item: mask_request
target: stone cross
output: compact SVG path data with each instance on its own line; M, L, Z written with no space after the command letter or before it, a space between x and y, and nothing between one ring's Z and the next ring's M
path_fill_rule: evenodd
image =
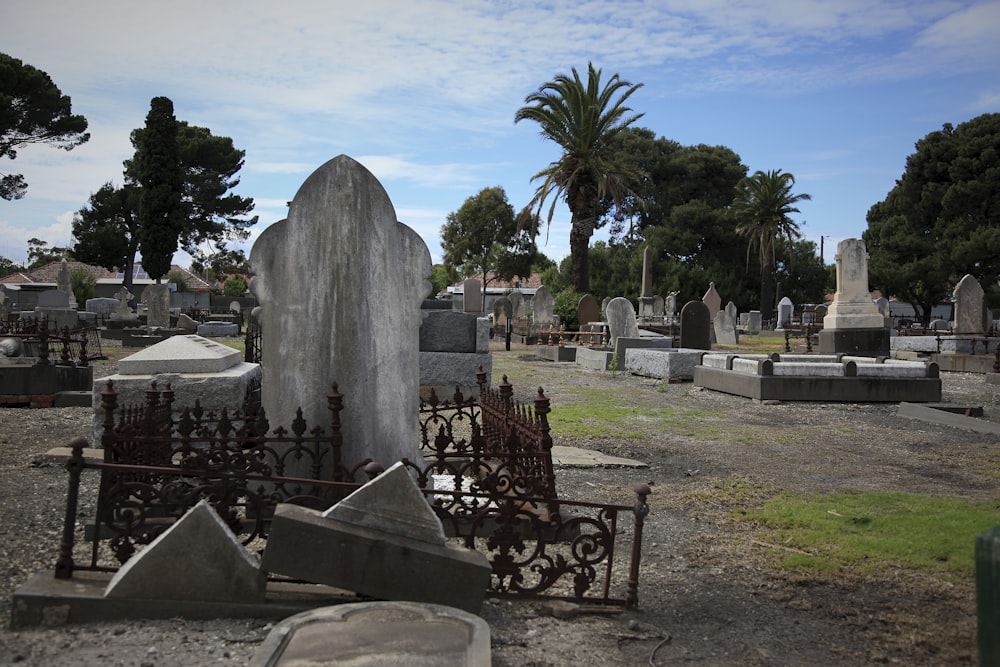
M398 221L393 205L379 181L358 162L342 154L318 168L300 187L289 207L288 218L266 228L251 249L250 262L255 272L250 287L261 303L263 380L262 401L271 424L290 424L300 406L308 427L328 428L331 416L326 403L333 383L337 383L345 405L342 412L343 460L349 467L369 457L388 467L402 458L422 461L418 423L420 305L430 290L431 259L426 244L416 232Z

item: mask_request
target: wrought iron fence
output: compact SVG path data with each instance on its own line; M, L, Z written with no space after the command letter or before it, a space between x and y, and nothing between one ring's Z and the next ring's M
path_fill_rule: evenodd
M252 403L236 413L204 411L197 402L190 408L176 409L174 391L151 385L142 405L119 407L113 384L109 381L101 397L104 414L103 461L95 462L84 458L85 439L75 439L69 463L70 488L56 577L69 578L75 569L114 571L202 499L207 499L245 545L265 538L277 503L290 503L326 510L383 469L370 458L348 466L341 458L343 439L339 423L344 400L335 384L326 399L331 413L329 428L309 428L299 413L290 426L273 428L262 410ZM641 536L649 487L638 487L635 506L597 504L557 498L548 423L549 401L540 388L532 407L516 403L506 377L498 388L486 387L485 372L479 371L479 401L457 394L444 402L433 394L420 405L422 462L404 460L450 537L487 555L493 568L490 590L493 594L573 599L636 606ZM98 499L88 562L74 560L74 540L81 473L88 468L100 473ZM616 543L631 531L631 546L616 551ZM623 530L623 516L632 516L632 530ZM289 474L291 461L300 473Z

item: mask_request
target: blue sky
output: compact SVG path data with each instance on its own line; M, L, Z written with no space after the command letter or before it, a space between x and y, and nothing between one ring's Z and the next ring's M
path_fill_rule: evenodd
M0 50L47 72L90 123L91 141L69 152L38 146L23 149L16 160L0 162L0 172L23 172L30 186L25 199L0 203L0 255L23 263L29 238L37 237L53 245L71 245L71 217L105 181L121 183L122 161L132 155L129 132L143 124L152 96L171 97L178 118L231 138L247 154L238 193L256 199L257 233L286 215L286 203L313 169L342 152L360 161L383 183L401 220L422 235L436 263L442 256L439 231L448 213L485 187L500 185L518 210L535 192L531 176L559 156L557 147L541 138L532 122L512 123L526 96L555 75L594 65L642 87L629 101L633 110L646 114L637 124L683 144L725 145L737 152L751 171L779 169L796 175L796 191L812 194L796 218L806 238L824 242L829 263L839 240L862 235L867 209L885 196L902 173L916 141L945 123L958 124L983 113L1000 112L1000 1L742 0L653 0L521 2L517 0L315 0L174 0L170 2L5 0L0 16ZM542 251L557 261L568 254L568 210L559 207ZM190 258L179 252L174 261L186 266Z

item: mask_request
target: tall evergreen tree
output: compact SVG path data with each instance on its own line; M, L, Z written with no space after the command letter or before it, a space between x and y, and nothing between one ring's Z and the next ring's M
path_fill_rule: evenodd
M180 161L177 138L177 124L171 99L164 97L152 98L150 111L147 116L145 130L137 147L138 182L142 189L139 201L139 213L142 224L140 232L140 247L143 267L147 274L158 282L170 269L173 256L177 249L184 212L182 201L183 174Z

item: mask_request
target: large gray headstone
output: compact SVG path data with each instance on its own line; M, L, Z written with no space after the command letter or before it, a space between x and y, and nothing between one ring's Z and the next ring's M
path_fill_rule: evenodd
M465 280L463 284L463 308L464 312L469 313L478 314L483 312L483 306L482 283L477 279L471 278Z
M58 290L47 290L38 294L37 307L44 308L69 308L69 297L68 293Z
M170 324L170 292L169 288L165 283L147 285L144 291L142 301L147 305L147 327L169 328Z
M967 274L959 282L954 291L954 307L955 317L954 334L973 334L977 335L985 333L986 329L984 322L984 291L978 281L971 275Z
M580 300L578 307L578 323L582 327L588 324L600 321L600 311L596 299L592 296L586 293Z
M107 318L116 310L118 303L117 299L99 297L95 298L87 299L85 307L87 312L92 312L103 318Z
M299 406L309 426L326 426L330 419L326 396L335 381L344 397L345 410L341 413L344 461L352 465L368 456L387 466L404 457L420 461L418 421L420 304L431 288L427 280L431 270L430 254L419 234L397 220L393 206L379 181L355 160L342 154L320 167L304 182L290 205L288 218L266 228L254 245L249 258L255 274L250 285L262 306L263 405L272 424L291 423Z
M511 303L512 313L512 317L516 319L525 317L526 314L525 309L525 300L523 294L517 290L513 290L508 296Z
M710 350L711 346L712 319L710 315L708 306L703 301L690 301L682 307L680 315L680 347L693 349Z
M554 298L549 289L544 286L540 286L536 292L532 301L533 315L533 323L537 324L546 325L552 322L554 314Z
M618 337L639 338L639 333L634 305L625 297L615 297L609 301L605 309L605 316L608 326L611 345L613 349Z
M475 314L441 310L442 311L423 311L421 315L423 320L419 332L419 350L425 352L477 352L477 318Z

